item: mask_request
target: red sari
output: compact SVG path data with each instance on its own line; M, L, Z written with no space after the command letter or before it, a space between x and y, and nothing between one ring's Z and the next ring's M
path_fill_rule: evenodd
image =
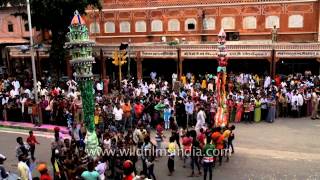
M237 123L241 121L242 116L243 112L243 104L244 103L240 102L236 104L236 111L235 122L237 122Z

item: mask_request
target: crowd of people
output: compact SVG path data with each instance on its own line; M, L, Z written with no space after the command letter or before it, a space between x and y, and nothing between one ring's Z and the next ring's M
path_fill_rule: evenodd
M109 86L105 86L101 80L95 81L95 105L94 120L100 144L103 150L111 150L120 154L120 149L127 149L135 153L139 149L145 152L141 157L134 153L124 156L111 156L105 155L92 159L85 152L85 140L86 131L83 122L82 102L80 92L77 91L77 83L73 80L69 80L62 86L53 86L47 82L38 82L38 91L41 98L39 105L34 102L30 84L26 83L22 86L15 78L2 80L1 91L3 120L20 120L32 122L37 126L43 123L49 123L68 126L71 138L63 139L57 127L55 134L55 140L51 143L53 175L56 179L104 179L108 178L119 179L157 179L154 171L155 161L163 159L159 151L166 148L169 175L173 175L176 167L174 161L180 157L185 162L190 161L191 176L201 175L203 170L204 179L212 179L212 170L217 164L221 165L224 157L229 161L229 155L234 152L232 141L234 137L235 123L251 123L263 121L271 123L278 117L307 117L311 115L311 119L318 119L319 90L319 77L309 73L284 76L278 75L273 79L269 76L261 76L243 73L239 74L228 73L227 83L227 104L229 123L223 127L215 127L214 121L217 105L215 94L215 84L216 76L212 74L198 75L187 73L178 80L175 73L170 81L157 76L154 71L150 75L150 81L136 81L132 79L126 79L121 82L121 88L110 82ZM18 139L17 156L19 163L24 162L28 167L28 162L35 161L34 153L37 142L35 138L31 138L24 144L22 139ZM39 169L46 178L48 178L48 168L43 163ZM135 168L137 163L142 163L142 169ZM194 154L198 150L202 155ZM196 164L198 173L194 173ZM222 153L226 150L231 153ZM208 153L217 151L217 154ZM135 177L131 174L140 174ZM183 150L181 155L178 150ZM107 91L103 87L108 87Z

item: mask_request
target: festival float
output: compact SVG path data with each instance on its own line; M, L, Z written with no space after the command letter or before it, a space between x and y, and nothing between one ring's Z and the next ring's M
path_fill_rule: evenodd
M228 115L226 91L225 89L226 87L226 83L227 73L226 69L228 62L227 54L227 50L225 45L226 41L226 34L223 28L222 27L218 35L218 46L217 44L218 52L217 51L218 59L217 77L216 82L216 96L217 108L217 112L215 116L215 127L223 127L227 125L228 123Z
M75 79L78 83L81 94L83 107L84 117L84 123L87 131L86 136L84 141L86 145L85 148L86 151L90 156L95 157L101 153L101 149L99 146L99 142L96 134L94 120L94 102L93 81L92 64L95 63L94 57L92 57L92 48L96 42L89 40L88 31L84 21L80 15L78 11L76 11L69 27L69 32L67 33L67 37L69 41L65 45L66 48L70 50L72 58L70 62L73 67L75 71L74 75Z

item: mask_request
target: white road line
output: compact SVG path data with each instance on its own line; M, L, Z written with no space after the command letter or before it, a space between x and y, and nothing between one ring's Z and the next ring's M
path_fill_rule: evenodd
M19 132L15 131L17 132L5 130L0 130L0 132L7 133L16 134L25 135L29 135L29 133L27 132ZM38 137L42 137L50 139L52 139L55 137L53 135L49 135L43 134L34 133L34 135Z

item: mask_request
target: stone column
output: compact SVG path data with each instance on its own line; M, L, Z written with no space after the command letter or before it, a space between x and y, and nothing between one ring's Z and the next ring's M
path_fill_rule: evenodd
M104 50L100 49L100 55L101 69L101 78L104 79L106 78L106 61L103 56L103 51Z
M272 57L268 57L270 58L267 58L267 60L269 63L269 71L270 77L272 75L273 67L273 62Z
M316 59L319 65L320 62L320 58L318 58ZM320 66L318 65L319 67L318 73L320 74Z
M137 80L140 80L138 81L142 80L143 74L142 69L142 65L141 52L137 52L136 58L137 70Z
M178 79L180 82L181 77L183 73L183 58L181 56L181 50L182 49L178 48L178 53L177 51L178 55L178 64L179 62L178 71Z
M318 42L320 42L320 1L318 1L318 34L317 32L318 37L317 38Z
M276 71L276 67L277 63L280 59L281 58L276 58L275 56L273 63L273 67L272 76L270 77L275 78L275 76L277 72Z

